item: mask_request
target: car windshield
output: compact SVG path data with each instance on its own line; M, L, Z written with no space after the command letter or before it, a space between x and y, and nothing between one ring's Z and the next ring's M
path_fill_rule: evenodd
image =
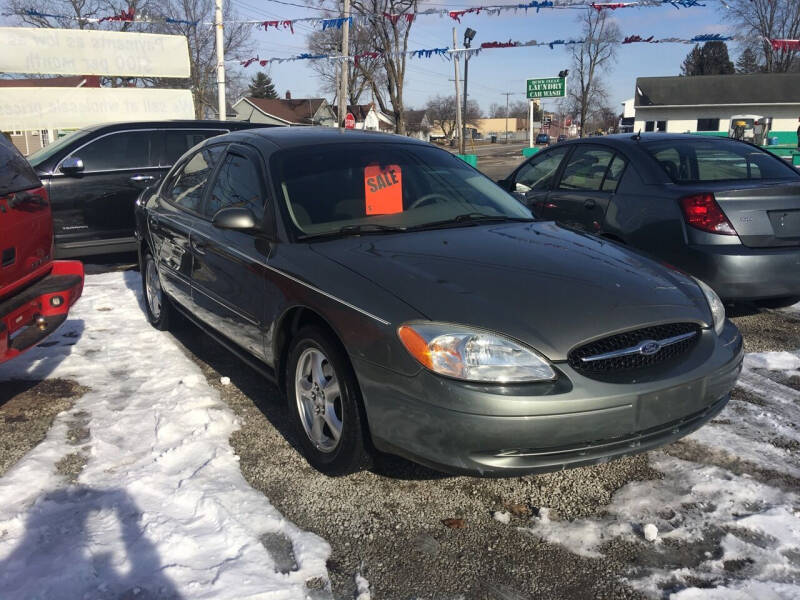
M529 210L489 179L447 151L427 146L404 143L365 143L361 142L289 149L274 154L271 166L278 193L282 198L290 221L300 235L309 236L354 233L376 233L434 226L457 226L481 221L530 220L532 216Z
M800 176L797 172L778 158L749 144L724 140L699 140L673 139L641 143L646 151L653 157L672 180L677 183L685 183L775 179L779 180L796 179Z
M40 149L28 156L28 160L33 167L37 167L58 152L63 148L87 132L80 130L76 130L56 140L52 143Z

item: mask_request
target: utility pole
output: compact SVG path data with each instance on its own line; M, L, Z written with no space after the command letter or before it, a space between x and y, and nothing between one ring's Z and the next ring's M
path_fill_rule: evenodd
M341 54L343 58L340 61L341 69L340 88L338 106L338 127L343 128L344 119L347 112L348 87L349 67L349 26L350 6L350 0L344 0L343 11L343 17L345 20L342 26L342 47Z
M225 75L224 56L224 40L223 19L222 0L215 0L215 21L216 39L218 94L218 105L219 119L224 121L227 117L226 112Z
M509 105L509 97L514 93L508 92L500 94L506 96L506 100L505 123L505 144L508 144L508 127Z
M459 153L463 155L465 152L462 128L462 120L460 100L459 80L458 57L459 53L454 51L453 55L455 86L456 120L456 126L455 130L459 133ZM457 32L456 28L453 28L453 51L458 50L457 41Z
M467 125L468 115L467 106L468 82L468 73L469 53L465 51L464 82L464 92L462 118L463 122L462 137L462 142L461 153L466 154ZM476 31L470 28L466 28L464 35L464 40L465 48L470 48L472 39L476 36Z

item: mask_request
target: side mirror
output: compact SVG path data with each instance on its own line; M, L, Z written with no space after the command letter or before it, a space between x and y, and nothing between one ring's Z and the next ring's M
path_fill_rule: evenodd
M80 173L84 171L84 165L83 160L79 158L74 156L70 156L65 159L61 164L60 171L66 175L74 175Z
M243 231L253 230L257 228L256 220L253 214L249 209L241 207L230 207L219 210L212 218L212 225L220 229L236 230Z

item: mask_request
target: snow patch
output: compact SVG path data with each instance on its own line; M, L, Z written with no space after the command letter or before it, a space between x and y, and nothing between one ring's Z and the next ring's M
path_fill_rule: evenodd
M659 529L652 523L648 523L648 524L644 526L643 531L645 540L652 542L656 541L658 538Z
M363 577L360 573L356 573L355 577L355 581L357 588L356 596L356 600L371 600L371 595L369 589L369 583L367 579Z
M659 553L646 564L687 564L684 568L632 567L628 575L631 586L652 597L663 598L666 589L681 590L670 597L682 600L755 598L788 600L800 597L800 495L794 478L800 478L800 429L800 392L785 384L800 368L800 354L784 352L748 354L737 386L753 398L732 399L725 412L686 439L688 444L696 444L697 452L686 452L692 460L684 460L659 451L650 454L651 466L664 474L663 479L631 482L616 491L603 517L565 522L534 518L528 532L583 556L601 558L604 545L616 538L643 545L641 551ZM642 538L666 542L644 548Z
M505 524L509 524L511 519L511 514L506 511L495 511L493 515L494 519L499 522Z
M306 598L306 579L328 579L325 563L331 548L322 538L297 528L273 508L264 496L247 485L228 439L237 426L235 416L206 381L198 367L178 348L170 335L149 327L142 311L139 273L118 272L87 276L83 296L70 313L70 319L49 339L59 344L34 350L0 367L0 381L57 377L75 380L90 389L69 411L59 414L45 439L0 479L0 583L3 599L46 598L190 597L199 599ZM298 569L283 573L259 539L269 532L289 539ZM80 452L87 462L75 485L67 485L54 466L64 455ZM66 443L68 424L80 413L87 422L90 438L78 447Z

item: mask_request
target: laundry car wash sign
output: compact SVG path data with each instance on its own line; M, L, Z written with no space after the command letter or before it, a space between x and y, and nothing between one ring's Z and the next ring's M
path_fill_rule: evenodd
M549 78L527 79L527 99L554 97L565 97L566 83L566 78L556 77Z

